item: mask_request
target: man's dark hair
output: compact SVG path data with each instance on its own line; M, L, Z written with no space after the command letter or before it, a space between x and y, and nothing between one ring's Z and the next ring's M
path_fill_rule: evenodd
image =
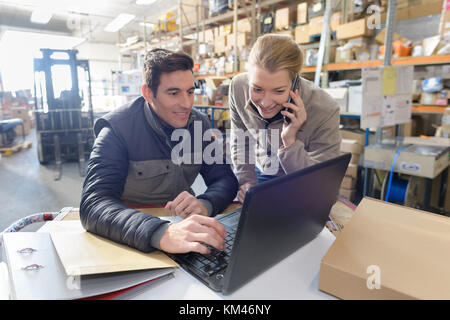
M193 70L193 61L191 57L185 53L181 51L176 52L165 49L157 48L149 51L146 55L143 68L143 72L146 85L150 88L156 97L157 89L160 83L160 78L162 73L168 73L176 71Z

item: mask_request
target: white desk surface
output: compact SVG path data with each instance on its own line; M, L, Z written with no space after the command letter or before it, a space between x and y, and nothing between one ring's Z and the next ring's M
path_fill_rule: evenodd
M228 299L241 300L245 299L254 300L319 300L336 298L318 290L318 284L320 265L320 261L336 238L326 227L315 239L258 276L228 296L224 296L210 289L181 268L176 269L173 278L169 279L148 287L132 295L132 299L165 300L213 300Z
M242 300L246 299L253 300L299 300L303 299L308 300L337 299L336 298L318 290L318 283L321 259L335 240L335 236L325 227L316 238L252 280L227 297L210 289L180 267L174 273L174 277L134 291L123 297L128 299L153 300L214 300L229 299ZM7 282L5 278L6 268L1 268L0 273L0 287L4 289ZM5 299L4 292L0 299Z

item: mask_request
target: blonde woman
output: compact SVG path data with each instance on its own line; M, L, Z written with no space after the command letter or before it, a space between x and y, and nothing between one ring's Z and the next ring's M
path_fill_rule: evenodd
M339 131L339 106L327 93L313 83L299 76L303 61L302 51L290 36L273 34L268 34L258 38L250 53L248 64L248 72L235 76L230 85L229 99L231 123L231 154L234 171L238 179L240 187L238 194L239 201L243 202L245 193L249 187L263 181L292 172L339 155L341 138ZM298 76L297 85L293 88L293 80Z

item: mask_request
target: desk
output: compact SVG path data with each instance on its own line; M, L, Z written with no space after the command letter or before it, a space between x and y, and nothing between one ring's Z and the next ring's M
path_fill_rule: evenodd
M331 296L318 290L318 284L320 265L320 261L336 238L325 227L315 239L258 276L228 296L224 296L210 289L180 267L174 273L174 278L149 287L135 295L131 299L168 300L213 300L224 299L243 300L247 299L254 300L313 300L336 299Z
M149 286L130 295L132 299L149 300L201 300L234 299L239 300L243 299L260 300L266 299L271 300L330 299L336 299L331 296L318 290L318 283L321 259L334 241L336 237L325 227L316 238L257 277L230 295L225 296L210 289L190 274L180 267L174 273L174 278ZM168 220L167 211L161 208L140 208L139 210ZM79 212L75 210L66 215L63 220L79 219ZM223 213L229 212L241 206L238 204L231 204Z
M318 290L318 283L321 260L336 238L325 226L321 233L313 240L255 278L228 296L224 296L210 289L194 277L180 267L175 270L173 278L149 286L145 286L127 294L125 298L135 299L170 300L213 300L230 299L241 300L245 299L256 300L267 300L336 299L331 296ZM168 212L160 208L147 208L139 210L155 215L159 215L163 219L171 219L162 215ZM75 209L60 217L56 220L79 220L79 211ZM241 205L233 204L224 211L228 212ZM45 224L41 229L45 230Z

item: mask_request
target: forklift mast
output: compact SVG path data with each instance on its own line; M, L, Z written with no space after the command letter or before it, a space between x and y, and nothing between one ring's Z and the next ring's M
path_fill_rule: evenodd
M86 161L92 148L94 139L93 126L94 119L91 94L91 81L88 60L76 60L77 50L65 50L41 49L42 58L34 58L34 75L35 111L37 135L38 160L43 165L55 161L56 167L55 180L59 180L61 176L61 166L63 161L79 161L80 176L85 176Z

